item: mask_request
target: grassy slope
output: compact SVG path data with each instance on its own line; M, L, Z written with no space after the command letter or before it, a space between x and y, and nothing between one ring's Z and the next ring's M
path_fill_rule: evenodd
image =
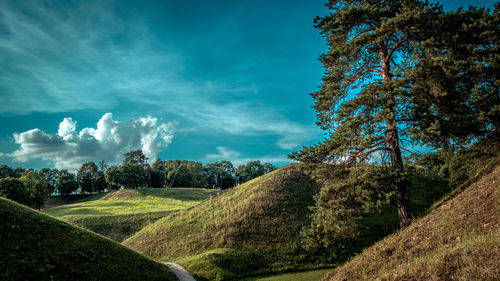
M87 231L58 220L9 200L0 197L0 280L177 280L172 272L165 266L149 259L115 242Z
M446 202L426 216L414 222L410 227L390 236L369 248L346 264L333 272L324 280L497 280L500 275L500 229L499 225L500 217L500 166L496 166L493 172L484 177L451 200Z
M271 173L250 181L189 209L176 212L148 226L123 243L155 259L165 261L176 261L186 266L191 272L195 272L198 278L212 280L237 278L242 273L270 271L280 268L292 268L296 266L299 255L297 251L299 242L298 235L301 229L307 222L308 207L313 201L313 197L318 188L312 179L299 171L292 164Z
M331 262L321 264L310 260L301 248L300 235L301 229L310 223L308 207L314 203L314 197L321 185L338 179L329 170L328 165L310 166L303 164L292 164L230 190L221 195L187 210L175 212L147 227L122 243L154 259L165 261L176 261L184 265L200 279L211 280L223 280L238 279L242 277L273 272L293 271L334 266ZM358 247L362 248L373 243L394 230L398 223L395 209L388 212L364 219L363 225L368 232L361 238ZM436 196L437 187L430 191L417 184L411 191L415 194L415 199L412 203L420 209L424 209L442 195L443 190Z
M141 229L150 223L162 218L173 210L188 208L218 193L217 190L185 188L163 188L161 189L152 189L122 190L103 195L96 195L81 202L52 208L44 210L44 212L62 220L69 222L93 231L120 242Z

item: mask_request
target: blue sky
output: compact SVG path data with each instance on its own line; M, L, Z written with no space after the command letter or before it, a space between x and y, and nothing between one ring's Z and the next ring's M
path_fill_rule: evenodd
M107 160L112 163L120 161L123 153L133 149L145 149L151 158L196 160L206 163L226 159L238 165L253 159L281 165L289 162L286 155L304 145L310 145L322 139L323 133L314 125L315 114L312 108L313 101L309 94L319 87L323 70L317 58L326 48L324 41L313 27L313 17L326 14L325 1L80 1L0 1L0 164L37 168L53 167L74 169L84 161ZM447 9L470 4L493 7L494 1L442 1Z

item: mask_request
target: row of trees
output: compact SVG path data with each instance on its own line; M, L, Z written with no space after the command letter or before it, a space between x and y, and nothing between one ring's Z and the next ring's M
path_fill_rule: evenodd
M33 207L40 208L46 201L49 195L56 192L62 195L68 195L79 190L82 193L102 192L106 190L116 190L122 187L128 188L149 187L153 188L176 187L210 188L224 190L270 172L276 168L270 163L261 164L260 161L253 161L235 168L230 161L222 161L204 165L198 162L191 161L171 160L166 161L158 160L152 165L147 164L148 159L140 149L126 153L122 165L109 167L105 161L83 163L76 175L65 169L61 170L45 168L37 171L20 168L13 169L5 165L0 166L0 195Z
M265 174L275 169L273 165L269 163L261 164L260 161L252 161L237 168L229 161L222 161L204 165L198 162L181 160L167 160L169 161L158 160L150 166L147 161L147 157L139 150L126 153L124 163L120 166L113 166L106 170L105 177L107 183L113 186L122 186L133 188L144 186L155 188L170 187L187 187L219 189L224 190L245 182L249 180Z

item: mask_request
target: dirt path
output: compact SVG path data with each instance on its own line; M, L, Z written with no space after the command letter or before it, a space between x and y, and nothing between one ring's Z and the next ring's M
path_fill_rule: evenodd
M163 263L166 265L173 271L179 280L180 281L196 281L192 275L184 268L181 265L173 263Z

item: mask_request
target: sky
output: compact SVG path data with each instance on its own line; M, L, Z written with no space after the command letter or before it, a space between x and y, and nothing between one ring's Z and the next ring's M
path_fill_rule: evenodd
M121 162L124 153L141 148L151 160L183 159L208 163L227 159L237 166L255 159L280 166L290 162L287 155L303 146L311 145L323 139L324 135L315 124L313 101L309 94L318 89L323 71L318 57L327 50L324 40L313 26L313 18L329 13L323 1L283 0L227 1L179 0L149 1L18 1L0 0L0 121L0 164L39 169L43 167L76 170L83 162L107 160L111 165ZM441 1L446 10L465 5L493 7L494 1L487 0L467 1Z

